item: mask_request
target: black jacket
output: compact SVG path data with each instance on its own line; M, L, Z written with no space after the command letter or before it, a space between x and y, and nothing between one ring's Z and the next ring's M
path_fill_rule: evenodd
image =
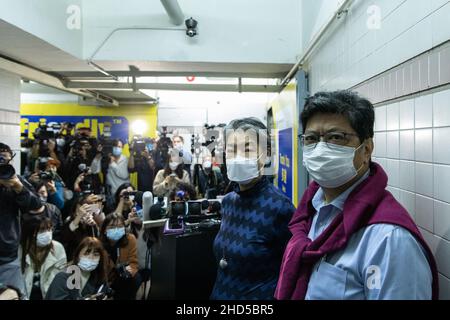
M62 238L63 222L61 212L54 204L49 203L45 203L45 208L46 206L45 212L47 217L51 219L53 226L53 240L55 240L59 242L62 242Z
M102 285L103 284L91 276L82 291L75 288L70 290L67 285L69 278L72 274L71 274L64 271L57 274L51 284L48 290L46 295L45 300L81 300L87 297L97 293ZM109 286L105 285L100 292L107 292Z
M10 190L0 186L0 265L12 262L18 257L18 249L20 242L20 234L19 211L26 212L39 209L42 205L38 196L31 191L33 187L20 176L19 178L24 186L23 190L18 194L11 190Z

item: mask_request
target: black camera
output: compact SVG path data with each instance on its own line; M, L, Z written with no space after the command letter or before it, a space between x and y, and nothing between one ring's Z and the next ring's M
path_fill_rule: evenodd
M123 279L131 279L132 277L131 273L125 269L130 264L124 263L120 263L115 266L117 267L115 267L119 277Z
M90 167L85 164L86 163L82 163L78 165L79 174L83 174L85 175L84 179L80 182L79 186L83 195L87 195L94 194L93 185L94 185L93 176L90 172Z
M39 179L42 181L50 181L54 179L53 173L52 175L51 173L44 171L40 171L38 175L39 175Z
M10 160L4 159L6 158L0 155L0 179L4 180L8 180L12 178L16 173L14 168L13 166L9 164Z
M183 201L171 201L170 205L171 212L171 216L174 217L183 216L187 214L187 209L188 211L187 204L187 203Z
M136 191L127 192L129 191L125 192L122 195L123 198L128 200L131 198L129 197L133 198L133 201L137 193Z
M188 201L188 215L191 216L199 216L203 214L209 207L209 202L206 200L202 200L200 201Z
M138 136L134 136L132 142L132 148L130 151L133 156L137 162L141 161L142 159L142 152L146 151L147 144L152 143L152 140L149 138L145 138Z
M111 138L107 137L102 137L99 142L99 143L102 147L102 155L107 157L108 156L112 154L113 150L113 141Z
M198 22L194 19L191 17L185 21L186 29L187 27L186 34L187 36L192 37L196 36L197 34L197 28Z
M34 135L35 138L40 140L47 141L55 138L55 133L53 127L50 127L45 124L40 124L38 128L35 130Z

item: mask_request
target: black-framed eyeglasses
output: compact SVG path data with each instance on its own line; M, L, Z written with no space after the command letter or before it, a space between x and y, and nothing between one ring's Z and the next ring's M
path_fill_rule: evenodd
M302 146L310 146L314 148L321 141L322 137L324 142L328 145L328 144L344 146L350 142L350 137L358 137L357 134L342 132L329 132L325 134L312 133L308 133L300 135L299 136Z

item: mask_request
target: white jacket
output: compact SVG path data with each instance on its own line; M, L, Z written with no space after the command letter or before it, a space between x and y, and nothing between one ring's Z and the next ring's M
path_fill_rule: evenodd
M129 178L128 163L128 158L123 155L121 155L117 163L113 161L109 166L108 171L106 177L106 185L110 186L111 194L114 195L120 185L130 182Z
M63 271L67 264L67 260L65 250L62 244L56 241L52 241L53 246L53 250L50 251L45 260L41 268L40 273L40 280L42 296L45 297L48 289L53 280L57 273ZM33 282L34 271L34 267L30 257L27 253L25 260L26 265L24 274L25 285L27 297L29 298L31 293ZM19 254L20 260L22 255L21 249L19 249Z

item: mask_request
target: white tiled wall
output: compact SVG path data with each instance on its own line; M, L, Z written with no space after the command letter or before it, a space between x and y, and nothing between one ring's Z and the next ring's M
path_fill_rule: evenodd
M352 87L432 48L450 39L450 0L360 0L353 3L346 18L341 19L334 31L313 55L308 64L311 91L329 90ZM419 74L424 70L424 64L416 63L406 70L404 74L390 74L377 84L378 88L371 88L376 91L381 88L384 93L390 93L420 89L425 83L425 78ZM371 29L367 26L370 19L368 8L373 5L377 6L380 10L381 18L378 29ZM430 66L430 83L443 81L450 76L450 72L442 74L433 71L433 66ZM321 1L323 7L336 7L335 1ZM398 80L403 77L409 80L404 86L397 88ZM308 12L308 6L304 6L304 15L320 15L320 13ZM447 56L450 51L446 51Z
M389 189L404 207L408 209L422 232L432 248L438 263L440 275L441 297L450 300L450 172L450 107L450 88L441 91L405 100L398 103L376 107L376 115L385 113L389 116L376 118L375 145L379 143L380 137L387 137L381 143L386 152L376 146L373 159L381 164L389 175ZM398 105L401 116L397 117ZM395 130L389 130L389 128L400 128Z
M12 150L18 154L13 161L17 171L20 167L20 155L19 157L20 146L20 77L4 72L0 69L0 141L10 146Z
M441 298L450 299L450 89L441 88L439 92L425 91L450 83L450 44L440 45L450 40L450 0L360 0L354 2L347 15L338 22L335 29L312 55L306 65L310 81L310 90L312 94L322 90L327 91L354 88L377 104L376 111L374 160L381 164L389 176L389 190L411 214L436 256L440 275ZM381 20L380 29L368 29L368 8L373 5L380 9ZM328 6L337 6L331 0ZM326 5L327 1L321 1L322 5Z

